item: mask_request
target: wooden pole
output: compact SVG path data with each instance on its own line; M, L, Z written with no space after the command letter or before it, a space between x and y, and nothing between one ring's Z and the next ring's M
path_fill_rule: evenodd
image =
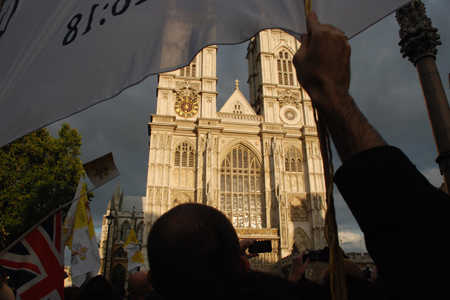
M424 4L419 0L415 0L397 11L396 16L398 22L401 28L399 32L401 39L399 43L404 58L408 57L411 62L416 66L419 76L435 141L438 153L436 161L444 178L447 192L449 191L450 177L450 109L438 70L435 62L437 51L436 46L440 45L440 37L437 33L437 29L432 27L431 20L427 17Z

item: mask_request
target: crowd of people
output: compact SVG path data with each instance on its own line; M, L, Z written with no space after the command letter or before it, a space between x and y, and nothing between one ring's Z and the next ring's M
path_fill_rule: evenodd
M449 276L446 267L450 265L443 238L450 228L450 220L446 214L450 209L450 196L432 186L400 150L389 145L370 124L358 108L349 93L350 79L350 46L344 33L339 29L320 23L315 13L311 12L307 21L308 33L301 36L302 45L293 60L299 82L309 95L320 116L325 122L343 164L335 175L335 182L364 233L367 248L377 266L380 284L365 279L361 270L349 261L345 261L348 299L445 299L450 296L448 285ZM154 224L149 234L147 247L150 271L134 273L128 280L129 299L331 299L329 272L324 273L324 284L318 284L303 278L309 262L302 252L294 259L290 276L287 278L250 269L249 259L258 254L249 254L246 250L254 242L250 240L239 241L235 229L223 213L209 206L191 203L177 206L160 217ZM125 291L114 290L104 277L98 276L89 281L79 295L69 295L69 289L66 299L125 299ZM0 293L4 293L1 285Z

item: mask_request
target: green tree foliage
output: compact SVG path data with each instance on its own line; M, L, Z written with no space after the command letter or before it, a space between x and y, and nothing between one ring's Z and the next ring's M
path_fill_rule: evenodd
M2 147L0 153L0 251L15 240L59 206L72 200L76 191L80 175L84 172L81 160L79 158L81 143L81 136L76 129L71 129L68 124L63 124L58 134L58 138L52 137L46 128L38 130ZM64 216L67 212L69 206L62 211Z

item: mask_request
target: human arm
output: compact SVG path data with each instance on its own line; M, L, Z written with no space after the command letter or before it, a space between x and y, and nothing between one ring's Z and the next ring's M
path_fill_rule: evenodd
M320 117L324 119L342 162L346 161L356 154L370 148L387 144L374 128L370 124L359 109L349 93L350 79L350 60L351 48L344 34L341 30L329 25L322 25L318 20L316 13L312 10L307 19L308 33L301 36L302 45L294 57L293 63L296 69L298 79L301 85L308 93L314 106L318 110Z
M309 263L309 256L303 263L303 257L307 254L304 252L302 252L294 258L292 262L292 265L288 279L293 282L296 283L302 278L306 270Z
M250 258L255 257L260 255L257 253L248 253L246 252L249 247L252 246L256 239L245 239L241 241L240 242L240 248L241 256L243 256L249 259Z

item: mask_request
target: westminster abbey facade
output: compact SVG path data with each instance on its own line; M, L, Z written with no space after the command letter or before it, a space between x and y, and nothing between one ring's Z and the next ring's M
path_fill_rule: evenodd
M151 116L148 174L144 213L144 238L142 249L146 258L146 235L158 217L175 206L187 202L201 203L212 206L223 212L233 224L240 239L251 238L272 241L273 252L263 254L252 260L252 268L278 273L281 271L280 260L296 250L324 248L324 218L326 206L323 168L313 110L309 97L298 83L291 60L301 43L279 29L261 31L249 44L247 57L249 69L250 100L246 99L239 89L238 81L234 91L222 107L217 107L216 46L204 48L187 67L171 72L159 74L157 97L157 112Z

